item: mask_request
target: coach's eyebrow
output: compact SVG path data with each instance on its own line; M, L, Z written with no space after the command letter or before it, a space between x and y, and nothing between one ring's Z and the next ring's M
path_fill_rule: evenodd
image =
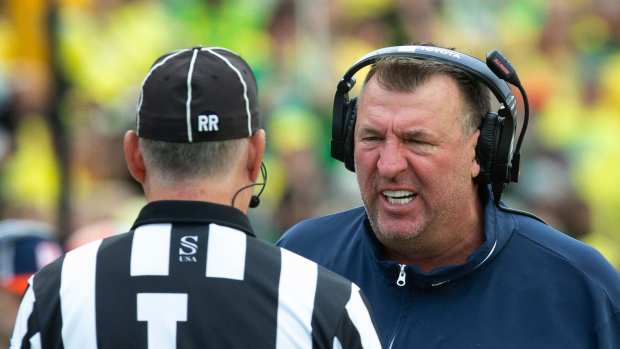
M434 138L433 134L425 130L421 129L413 129L411 130L406 130L401 133L401 137L404 139L409 139L428 140Z
M365 125L363 127L362 125L358 131L359 134L363 134L378 135L382 133L376 128L371 126Z

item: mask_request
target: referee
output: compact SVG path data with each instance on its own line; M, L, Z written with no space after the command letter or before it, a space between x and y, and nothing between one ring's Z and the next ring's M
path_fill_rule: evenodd
M261 168L266 138L258 117L256 82L248 63L228 49L195 47L169 53L156 60L144 80L137 110L137 131L127 131L124 140L124 150L129 172L142 186L149 203L142 209L131 230L127 233L91 243L68 253L31 278L20 308L10 348L150 348L381 348L363 296L357 286L299 256L256 239L246 214L248 206L256 206L259 200L251 194Z

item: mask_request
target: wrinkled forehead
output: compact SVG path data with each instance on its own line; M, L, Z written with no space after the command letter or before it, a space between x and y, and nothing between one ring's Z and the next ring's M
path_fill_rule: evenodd
M371 77L364 85L358 97L357 104L358 109L363 105L369 102L376 104L392 99L396 99L404 106L409 105L410 102L416 102L422 100L432 105L425 105L426 107L438 109L443 109L447 107L457 107L456 113L470 112L463 93L458 84L450 75L438 73L426 77L414 86L406 89L395 88L394 86L387 85L375 76Z
M438 96L434 106L439 109L446 105L457 108L453 111L467 133L473 132L477 128L482 116L492 110L496 110L500 107L500 103L496 98L492 98L489 89L473 79L465 81L457 80L458 76L440 71L436 71L405 78L394 75L383 75L375 74L365 81L359 96L358 106L367 98L369 87L377 87L388 95L406 93L415 94L420 90L425 90L430 85L434 85L432 89ZM392 81L387 78L395 78L400 81ZM440 80L443 84L435 84ZM478 85L472 89L472 84Z
M430 78L426 83L419 85L414 91L396 91L387 89L378 82L371 80L365 87L357 103L357 124L371 123L380 124L389 123L397 127L410 127L414 125L426 125L430 127L443 127L449 130L455 130L450 126L455 125L461 126L465 115L468 111L463 104L463 99L456 84L448 76L439 75Z

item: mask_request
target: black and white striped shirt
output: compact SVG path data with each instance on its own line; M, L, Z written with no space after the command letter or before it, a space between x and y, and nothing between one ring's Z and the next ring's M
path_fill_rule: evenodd
M254 238L248 219L242 212L231 207L202 202L161 201L151 203L144 207L130 232L88 244L70 252L34 276L21 304L10 348L149 348L381 348L364 299L357 286L297 255Z

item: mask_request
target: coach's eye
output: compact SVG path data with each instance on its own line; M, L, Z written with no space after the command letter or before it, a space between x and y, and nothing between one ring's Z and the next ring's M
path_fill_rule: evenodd
M419 139L406 139L405 141L410 144L414 144L419 145L427 144L428 143Z

